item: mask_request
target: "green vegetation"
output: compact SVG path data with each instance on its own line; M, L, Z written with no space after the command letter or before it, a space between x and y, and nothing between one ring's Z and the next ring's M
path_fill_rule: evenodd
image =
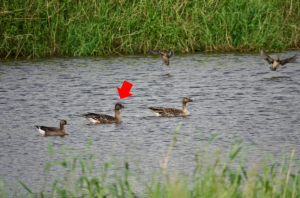
M62 161L56 161L52 160L45 165L45 178L43 187L41 192L33 192L21 181L17 180L28 193L21 197L108 197L131 198L135 197L164 198L202 198L214 197L223 198L252 198L256 197L263 198L293 198L300 197L300 180L298 176L299 170L298 159L294 158L295 148L292 148L291 154L287 157L283 157L281 165L275 163L271 155L266 156L264 162L259 166L245 161L247 154L249 150L243 145L241 141L233 141L230 146L227 156L224 160L219 157L214 157L207 152L209 145L217 135L213 135L207 144L206 148L195 156L196 163L192 177L182 176L175 177L167 168L168 160L179 136L177 133L180 129L180 124L175 132L171 143L163 161L160 164L161 170L144 183L140 181L138 171L131 168L131 164L126 160L123 170L114 163L110 162L101 167L94 168L93 159L89 153L91 141L88 144L85 155L76 155L65 157ZM57 179L50 185L46 185L48 176L50 171L54 171L61 168L65 171L61 179ZM66 156L66 149L62 148L57 151L53 151L52 144L48 143L49 153L52 159L54 154L60 154ZM10 195L5 190L5 185L0 181L0 197L5 197ZM142 192L138 192L135 188L136 184L143 184ZM49 186L51 188L45 191L45 186Z
M300 0L168 0L164 1L158 0L34 0L1 0L0 7L0 57L19 56L34 57L38 56L67 55L100 55L123 54L144 53L150 49L158 49L165 50L172 48L178 52L213 51L253 51L262 48L269 50L299 49L300 29Z

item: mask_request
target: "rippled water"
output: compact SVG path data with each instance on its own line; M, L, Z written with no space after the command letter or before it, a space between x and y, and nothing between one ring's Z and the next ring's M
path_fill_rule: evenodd
M178 123L182 122L181 134L186 140L179 139L172 153L168 166L171 171L192 171L194 164L194 154L204 147L213 133L220 132L209 149L213 151L227 151L233 136L236 134L236 139L243 139L245 143L255 143L248 157L250 163L261 163L264 153L270 153L278 157L282 155L284 147L289 152L292 146L299 146L300 110L300 72L299 61L279 68L278 72L270 72L268 63L260 58L258 54L240 53L201 53L197 54L176 54L170 61L170 68L162 64L162 59L157 55L141 55L106 57L89 57L4 60L0 60L0 175L5 175L4 182L16 186L16 179L20 179L32 189L39 189L42 181L45 164L49 159L47 142L53 143L55 150L64 146L83 153L90 138L94 138L91 149L99 164L113 158L121 161L126 156L139 165L146 175L158 170L159 161L167 150L172 138L173 133ZM101 113L114 115L114 105L117 101L128 107L120 110L124 122L120 125L112 124L86 125L90 123L79 115L88 112ZM187 95L196 102L186 104L191 116L186 117L156 118L146 107L155 106L181 108L181 101ZM57 137L41 137L34 125L59 126L59 119L66 119L71 125L64 126L70 135L63 138ZM116 87L121 87L124 80L133 84L131 92L133 96L120 100ZM291 57L299 50L277 54L284 58ZM59 175L60 171L52 171L53 176Z

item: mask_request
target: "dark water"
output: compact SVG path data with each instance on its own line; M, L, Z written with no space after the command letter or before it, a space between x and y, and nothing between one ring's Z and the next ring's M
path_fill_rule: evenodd
M269 153L280 159L283 153L289 153L292 146L299 146L300 119L300 72L299 61L279 68L278 72L270 72L268 63L260 58L258 54L233 53L203 54L175 55L170 61L170 68L162 64L162 59L156 55L146 55L106 57L90 57L8 60L0 60L0 175L5 176L4 183L17 186L16 179L20 179L36 192L41 186L45 164L49 159L47 142L52 142L55 151L63 146L74 149L78 153L84 152L89 139L93 138L91 151L96 157L96 163L102 164L112 158L121 161L128 157L143 170L146 178L159 169L159 161L166 152L177 124L182 121L180 133L184 138L179 138L173 151L168 166L169 170L174 172L191 171L194 166L195 154L199 149L203 149L213 133L220 132L208 150L226 152L234 135L245 142L255 144L248 157L249 163L261 164L265 153ZM114 124L88 125L88 121L79 115L90 112L114 115L114 104L120 101L128 109L121 109L123 123L119 125ZM146 107L155 106L181 108L181 101L187 95L196 102L187 104L191 117L155 118ZM58 126L60 119L65 119L72 124L65 127L70 135L63 138L57 137L41 137L34 125ZM120 100L116 87L121 87L124 80L133 84L131 92L133 96ZM299 52L292 51L278 54L285 59ZM59 176L61 171L51 171L54 177ZM296 154L300 155L297 148Z

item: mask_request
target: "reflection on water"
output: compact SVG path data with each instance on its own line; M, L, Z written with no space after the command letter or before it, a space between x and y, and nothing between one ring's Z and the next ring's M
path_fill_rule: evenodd
M279 80L277 81L282 80L292 80L291 77L287 76L275 76L270 78L265 78L263 79L270 80Z
M209 148L210 152L227 150L233 137L236 132L236 139L243 139L245 143L256 143L248 158L249 163L261 164L265 151L280 157L285 144L288 150L293 146L299 145L300 111L300 71L297 67L298 63L291 63L289 67L283 67L277 73L280 77L275 77L258 54L228 53L189 54L177 55L172 58L170 68L160 64L160 57L148 55L132 56L56 58L24 60L0 60L0 149L0 175L6 175L4 182L8 184L15 184L16 178L20 179L32 189L39 189L45 164L50 159L46 143L51 142L55 151L63 146L79 152L84 152L89 139L94 138L90 150L97 160L95 161L99 166L113 157L121 162L127 154L144 171L144 178L150 178L153 172L159 169L159 161L168 148L174 131L178 123L183 122L180 134L184 139L178 139L168 165L169 171L191 173L194 165L195 155L199 149L203 149L209 139L215 132L220 133ZM116 102L120 102L129 108L121 112L123 124L109 124L87 125L87 121L79 115L88 112L101 113L111 115ZM186 96L193 98L196 102L186 107L192 116L171 118L165 117L155 118L147 108L151 106L182 108L181 100ZM34 126L38 125L55 126L60 119L67 119L71 124L67 130L69 135L63 138L57 137L41 137ZM121 86L125 80L133 84L131 91L133 96L120 100L116 88ZM62 174L58 170L51 173L54 177ZM293 55L295 52L286 52L285 56Z
M166 77L172 77L172 75L168 74L163 75Z

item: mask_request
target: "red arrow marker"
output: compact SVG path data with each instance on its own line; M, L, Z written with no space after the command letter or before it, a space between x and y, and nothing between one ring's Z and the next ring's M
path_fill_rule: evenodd
M126 81L125 80L121 88L117 87L119 93L120 99L127 98L125 97L133 96L131 95L133 94L129 93L133 85L133 84L130 83Z

